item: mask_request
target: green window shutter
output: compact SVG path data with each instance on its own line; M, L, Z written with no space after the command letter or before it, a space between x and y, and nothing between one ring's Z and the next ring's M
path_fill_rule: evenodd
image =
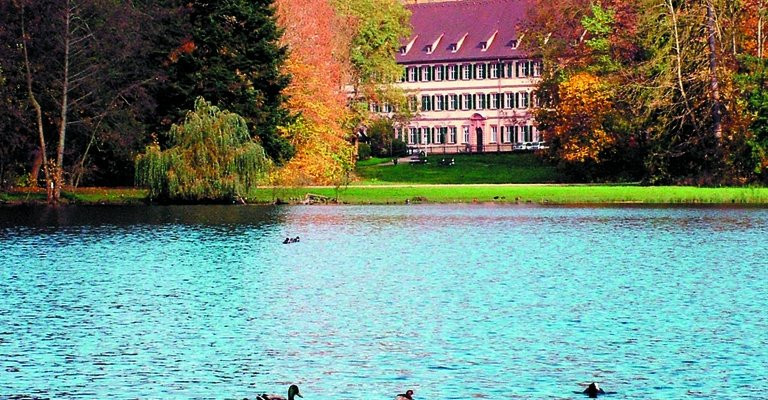
M443 80L448 80L447 71L447 67L445 65L441 65L440 67L442 72Z
M515 76L519 78L520 76L520 70L521 64L520 62L516 62L516 74Z
M432 73L433 73L432 69L433 68L428 66L426 70L427 74L427 81L432 81L433 79Z
M476 97L475 95L471 95L470 98L470 109L473 109L473 111L476 107Z
M504 67L503 63L498 63L497 66L497 71L498 77L504 77L504 71L503 67Z
M486 63L482 64L482 76L487 79L489 74L488 73L488 64L484 64Z
M491 99L491 94L486 94L486 108L492 108L490 107Z
M514 108L518 108L520 104L520 94L521 93L517 92L515 94Z
M436 110L436 105L435 98L434 94L432 97L431 95L431 100L432 110Z

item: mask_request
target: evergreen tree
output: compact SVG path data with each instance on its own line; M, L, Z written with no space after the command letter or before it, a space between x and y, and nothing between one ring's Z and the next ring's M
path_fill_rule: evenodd
M194 0L186 4L184 14L188 24L188 35L177 48L171 51L167 59L168 79L165 87L158 95L161 114L165 116L166 124L178 121L193 104L195 98L201 96L222 108L227 109L245 118L252 133L258 135L268 155L279 164L291 158L293 149L289 142L278 134L277 127L289 123L290 116L283 104L285 99L282 92L290 82L289 77L280 71L286 57L286 49L278 43L282 33L276 25L273 0L226 0L214 2L203 0Z

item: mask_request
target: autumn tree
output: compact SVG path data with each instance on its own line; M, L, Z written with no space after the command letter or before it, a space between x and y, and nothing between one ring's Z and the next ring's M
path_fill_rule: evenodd
M370 116L368 105L370 101L391 104L400 112L408 112L406 95L395 84L403 74L403 67L397 64L395 56L400 46L400 41L410 36L410 14L399 0L332 0L337 12L343 19L342 27L348 29L347 33L350 37L348 53L351 66L349 83L351 87L353 100L352 106L358 124L365 124Z
M347 106L347 94L344 89L350 78L351 67L348 56L350 39L341 18L328 0L310 0L306 2L297 2L290 0L277 0L278 23L285 32L282 41L288 49L288 58L285 64L285 72L293 77L291 84L285 89L287 108L298 116L292 122L280 128L281 134L297 149L294 158L284 166L275 177L277 183L288 185L319 184L339 184L346 178L354 165L352 144L347 139L352 133L350 126L351 114Z

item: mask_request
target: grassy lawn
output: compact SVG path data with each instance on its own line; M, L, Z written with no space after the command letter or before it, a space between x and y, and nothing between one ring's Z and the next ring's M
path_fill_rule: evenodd
M102 204L125 205L144 204L147 194L146 190L134 188L79 188L75 189L62 191L62 202L69 204ZM46 194L44 190L40 189L18 189L11 192L0 192L0 202L15 203L46 203Z
M405 185L401 186L362 186L343 188L338 191L339 202L353 204L403 204L407 200L411 202L456 203L487 202L511 203L588 204L631 203L660 204L768 204L768 188L708 188L668 186L664 187L567 185L480 185L462 186L440 185ZM258 189L250 201L260 203L271 203L277 198L287 202L300 202L308 192L336 199L337 191L332 188L283 188L275 189Z
M552 166L545 165L533 154L462 154L453 156L431 155L427 164L414 164L401 163L395 166L391 165L379 165L383 162L391 161L387 159L372 159L357 164L356 173L360 180L359 184L380 184L403 183L434 184L491 184L514 183L537 183L560 182L561 178ZM443 166L439 165L440 158L454 158L455 166Z
M707 188L672 186L662 187L587 185L552 185L548 184L496 185L483 184L477 185L363 185L337 189L331 187L299 188L276 188L266 187L255 189L247 199L249 203L270 204L278 200L289 203L301 203L308 193L324 196L346 204L403 204L407 201L413 203L527 203L552 204L613 204L630 203L653 204L753 204L768 205L768 188ZM96 204L129 205L145 204L146 190L131 188L83 188L63 193L63 203L68 204ZM0 192L0 203L16 204L31 203L45 203L45 192L38 190L22 190L11 192Z

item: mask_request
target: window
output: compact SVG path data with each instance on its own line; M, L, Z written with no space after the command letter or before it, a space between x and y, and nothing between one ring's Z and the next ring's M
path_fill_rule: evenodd
M518 104L519 108L524 109L529 107L529 93L527 92L521 92L520 95L520 103Z
M433 76L435 81L442 81L444 78L444 66L440 65L436 65L438 66L434 66Z
M411 127L410 129L409 127L409 134L408 143L411 144L416 144L418 139L418 128Z
M421 99L421 110L424 111L431 111L431 105L432 107L431 101L431 97L429 96L424 95Z
M474 65L475 73L475 79L485 79L486 75L486 64L476 64Z
M476 97L475 109L478 110L484 110L486 107L486 95L484 94L477 94Z
M389 103L385 102L382 106L382 112L385 113L391 113L392 111L392 107Z
M472 100L473 98L471 94L463 94L462 96L462 100L461 109L464 110L468 110L472 108Z
M514 93L505 93L504 96L504 108L506 109L510 109L515 108L515 97Z
M449 143L454 144L456 144L457 138L457 127L449 127Z
M407 54L407 46L401 46L399 49L400 54L403 55Z
M435 128L436 134L434 140L435 145L436 144L442 144L446 142L446 137L448 133L448 128L446 127Z
M499 64L495 63L491 63L490 66L489 78L491 79L495 79L499 78Z
M448 102L447 109L451 111L459 109L458 108L458 95L449 95L448 98Z
M493 125L491 127L491 133L490 142L492 143L496 143L497 141L498 130L497 126Z
M524 126L522 126L523 137L523 141L526 142L532 142L533 140L532 130L532 126L528 125Z
M434 111L442 111L444 108L444 96L440 95L436 95L435 97L434 95Z
M427 66L422 66L421 69L421 81L427 82L431 80L431 67Z
M463 126L463 143L468 144L470 141L470 127L468 126Z
M501 94L497 93L492 93L490 96L490 101L489 108L494 110L499 108L500 104L500 100Z
M418 143L424 144L428 144L429 137L429 133L430 129L425 127L421 128L420 142Z
M456 43L451 43L449 46L449 50L453 52L459 51L458 50L458 44Z
M418 111L418 101L416 97L414 96L408 96L408 107L409 111L414 112Z
M409 67L408 70L408 82L415 82L417 79L417 68L415 67Z
M504 143L509 143L509 137L510 127L508 126L501 126L501 142Z
M462 81L463 80L470 80L471 76L472 70L471 71L472 66L468 64L466 64L461 66Z
M457 72L458 66L456 65L449 65L447 68L447 79L452 81L457 80Z

